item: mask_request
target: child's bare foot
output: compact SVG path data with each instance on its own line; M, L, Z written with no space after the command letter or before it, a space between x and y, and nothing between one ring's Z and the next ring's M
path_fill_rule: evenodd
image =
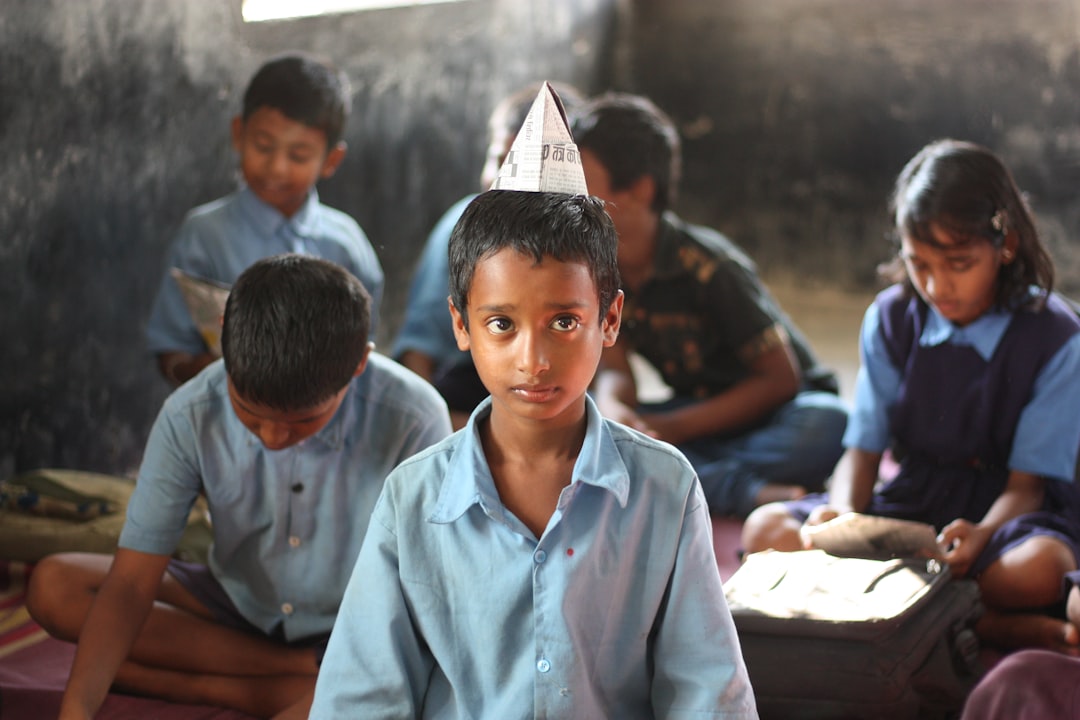
M797 485L767 483L761 487L755 498L755 507L774 502L796 500L805 496L808 493L804 487Z
M1072 656L1080 656L1080 630L1076 624L1045 615L1035 614L1008 614L988 609L976 624L975 629L981 641L986 645L1005 650L1016 650L1026 648L1040 648L1054 651Z

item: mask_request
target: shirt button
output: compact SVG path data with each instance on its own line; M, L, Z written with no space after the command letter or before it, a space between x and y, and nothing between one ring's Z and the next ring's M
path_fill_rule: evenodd
M301 545L301 539L297 536L293 535L288 538L288 542L291 547L296 548Z
M294 611L294 606L290 603L286 602L281 605L281 611L286 615L291 615Z
M550 662L546 659L540 659L537 663L537 670L542 673L546 673L550 671L551 667Z
M535 562L540 563L544 563L547 557L546 552L542 550L537 550L534 556Z

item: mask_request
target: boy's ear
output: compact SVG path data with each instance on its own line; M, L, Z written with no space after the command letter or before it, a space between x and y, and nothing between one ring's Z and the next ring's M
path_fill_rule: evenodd
M635 203L642 207L651 208L656 194L656 185L655 180L650 174L644 174L631 184L627 191Z
M339 142L328 152L320 173L320 179L326 179L334 175L334 174L345 157L347 146L345 142Z
M369 341L366 345L362 356L354 373L354 377L361 375L365 370L371 353L375 346L373 342Z
M466 351L470 350L470 340L468 330L467 330L462 316L455 306L451 298L448 296L447 301L452 320L452 325L458 347L462 351Z
M619 290L607 311L602 321L603 347L610 347L614 345L618 337L619 330L621 325L621 316L624 299L624 294L622 290Z

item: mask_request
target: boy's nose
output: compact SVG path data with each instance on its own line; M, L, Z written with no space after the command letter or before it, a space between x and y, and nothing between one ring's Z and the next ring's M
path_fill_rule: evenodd
M521 351L519 355L519 370L531 376L536 376L550 367L549 355L546 344L538 334L526 332L521 335Z
M287 445L290 435L290 431L288 426L284 424L267 422L260 424L258 434L261 442L269 449L281 449Z
M268 169L271 175L279 176L285 173L287 168L288 162L285 153L276 152L271 154L268 164Z

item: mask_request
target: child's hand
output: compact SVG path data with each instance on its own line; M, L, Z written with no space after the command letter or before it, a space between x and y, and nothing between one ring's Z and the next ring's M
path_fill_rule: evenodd
M610 419L632 428L652 437L656 438L660 437L656 430L639 414L628 406L620 403L613 403L602 409L603 414Z
M810 526L814 526L822 524L839 516L841 512L835 508L828 505L821 505L814 508L810 513L803 525L804 529ZM799 534L803 549L809 550L814 548L812 537L810 533L801 531Z
M815 507L810 513L805 523L807 525L818 525L838 517L842 513L837 509L827 504Z
M956 519L943 528L937 539L943 553L945 562L949 565L954 575L960 577L966 575L972 564L985 547L991 534L990 530L982 526L963 519Z

